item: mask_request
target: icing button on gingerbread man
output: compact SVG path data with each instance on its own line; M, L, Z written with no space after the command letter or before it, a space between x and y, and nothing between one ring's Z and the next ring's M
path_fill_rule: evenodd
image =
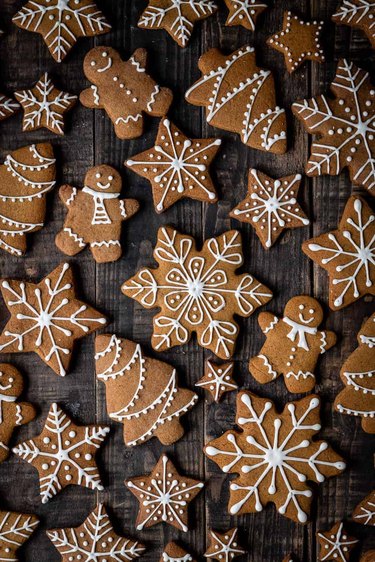
M121 223L135 214L139 208L138 202L133 199L119 199L122 183L121 175L110 166L102 165L90 169L87 173L85 179L85 185L82 190L66 185L62 186L59 191L60 198L68 209L68 214L65 220L64 227L57 235L55 241L58 248L67 255L73 256L82 251L88 244L96 262L102 263L115 261L121 257L122 251L120 242L121 230Z

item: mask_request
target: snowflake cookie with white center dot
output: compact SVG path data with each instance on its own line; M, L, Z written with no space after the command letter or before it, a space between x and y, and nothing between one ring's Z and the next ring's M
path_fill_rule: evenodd
M163 454L149 476L142 476L134 478L126 482L127 487L135 495L139 502L139 509L136 524L137 530L141 530L155 525L159 523L164 522L180 530L187 532L188 528L187 524L188 518L188 505L198 494L204 486L204 483L189 477L181 476L173 464L166 455Z
M232 375L234 364L233 362L222 364L215 364L208 360L205 363L205 370L204 375L194 386L200 387L208 391L212 396L215 402L219 402L224 394L238 389L238 386L235 382Z
M248 192L245 198L231 211L230 216L240 221L252 224L264 248L268 249L273 245L284 230L308 225L309 221L297 201L297 197L302 177L298 174L281 178L276 180L254 169L250 169L248 179Z
M225 0L225 3L229 11L225 25L228 26L235 26L240 25L251 31L255 31L256 22L257 18L263 11L267 9L268 5L258 0Z
M152 186L155 209L160 214L180 199L186 197L209 203L217 203L217 196L208 169L221 144L221 140L212 138L208 139L191 139L185 136L175 125L165 118L161 120L154 147L134 156L125 162L126 166L132 169L139 175L148 179Z
M351 551L359 541L352 537L348 536L345 530L342 522L337 522L329 531L317 533L317 537L320 547L319 560L322 562L326 561L347 562L349 561Z
M354 522L364 525L375 527L375 490L372 490L355 508L352 514L352 518Z
M336 75L331 85L333 98L322 95L306 100L298 101L292 105L292 110L296 117L301 121L307 132L319 138L312 143L310 158L306 165L306 172L307 176L334 175L339 175L342 170L347 167L349 171L351 181L356 185L365 187L371 194L375 195L375 89L372 85L368 73L345 59L340 59L337 68Z
M159 561L160 562L195 562L191 554L190 554L174 542L169 542L166 546Z
M145 547L140 543L119 535L114 530L105 508L103 504L98 504L94 510L79 527L74 528L56 529L47 531L47 535L61 555L62 562L126 562L140 557L145 552Z
M360 29L365 33L373 48L375 48L375 0L342 0L336 13L332 15L332 19L336 24L347 25L351 27Z
M320 401L318 396L311 395L300 400L288 403L281 414L277 413L273 404L270 400L259 397L247 391L238 393L236 423L243 431L229 430L220 437L208 443L205 448L205 454L211 459L226 473L239 475L230 484L229 514L234 515L259 512L270 502L274 503L279 513L299 523L306 523L309 516L313 493L307 482L321 483L327 478L341 473L345 468L345 464L342 460L325 441L314 441L313 436L321 430L319 409Z
M238 533L238 528L233 528L223 533L221 533L210 529L210 545L204 555L207 558L223 562L231 562L233 559L246 553L246 551L239 546L237 537Z
M18 561L17 551L29 538L39 524L39 521L37 517L33 515L23 514L12 512L0 511L0 560L5 561Z
M18 111L19 111L21 106L20 106L18 102L17 102L5 95L0 93L0 121L2 121L6 119L14 114Z
M95 455L110 430L109 427L97 426L78 426L72 420L57 404L53 402L48 415L42 433L38 436L22 443L13 448L13 452L19 457L34 466L39 472L40 484L40 492L42 503L46 503L67 486L72 485L78 485L102 492L103 488L95 459Z

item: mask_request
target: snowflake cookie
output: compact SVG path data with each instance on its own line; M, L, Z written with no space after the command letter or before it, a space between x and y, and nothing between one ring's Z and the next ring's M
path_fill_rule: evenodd
M321 429L319 409L320 401L318 396L312 395L286 405L282 414L277 414L271 401L257 396L244 390L237 395L237 413L236 422L244 431L231 430L209 443L205 448L205 453L226 473L240 474L237 478L231 481L229 511L231 515L258 512L269 502L275 503L279 513L297 522L307 523L313 493L306 481L321 483L327 478L341 473L345 468L345 464L325 441L314 441L313 436Z
M55 242L60 250L69 256L73 256L80 252L88 245L96 263L103 263L116 261L122 256L122 250L120 240L122 222L132 217L139 210L139 203L134 199L119 199L122 186L122 180L120 175L114 168L104 165L91 168L86 175L83 189L79 190L69 185L60 186L59 193L60 198L68 210L63 229L56 235Z
M101 11L97 7L94 0L29 0L24 6L13 18L13 22L22 29L38 33L42 36L53 58L58 62L62 61L80 37L91 37L107 33L111 28Z
M0 560L7 561L18 561L17 552L20 547L27 541L38 525L39 521L37 517L33 515L23 514L12 512L0 511Z
M194 479L180 475L173 464L166 455L162 455L158 462L149 476L142 476L134 478L126 483L131 492L136 496L139 502L139 510L136 523L138 531L150 527L161 522L165 522L187 533L188 505L198 494L204 486L204 483Z
M86 107L94 109L104 109L114 125L115 133L119 139L132 139L141 136L143 131L144 113L153 116L162 117L167 113L173 98L172 92L167 88L161 87L146 73L147 53L146 49L137 49L127 61L122 60L119 53L114 48L101 46L91 49L85 58L83 66L85 75L92 84L92 86L80 93L80 101Z
M0 219L1 223L0 230L0 248L18 257L26 253L27 246L26 235L39 230L43 227L46 213L46 194L55 187L56 169L52 144L47 143L31 145L9 153L5 159L4 164L0 166Z
M230 26L235 26L240 25L251 31L255 30L256 21L258 17L268 6L267 4L258 0L224 0L229 12L225 25Z
M302 177L298 174L281 178L276 180L254 169L250 169L248 179L248 192L245 198L231 211L230 216L242 222L247 222L253 226L264 248L268 249L276 242L282 231L288 228L295 228L309 225L309 220L297 202L297 197Z
M237 540L238 528L233 528L225 532L220 533L216 531L210 530L210 544L208 549L205 553L204 556L213 560L217 560L223 562L231 562L233 559L246 553L246 551L239 546Z
M64 262L37 284L11 279L2 280L0 284L1 292L11 316L0 336L0 352L6 353L29 352L36 352L46 364L50 366L58 375L65 376L71 359L71 354L75 340L87 335L105 324L107 320L97 311L76 298L73 274L70 265Z
M223 54L216 48L209 50L200 57L198 66L203 75L186 93L186 99L190 104L206 107L206 119L209 124L225 130L240 134L242 142L250 147L278 154L283 154L287 151L285 111L276 105L274 81L271 71L260 69L256 64L255 50L247 45L227 56Z
M347 535L342 522L337 522L328 532L318 532L317 535L318 541L320 545L319 561L327 561L348 562L351 551L359 541Z
M198 399L197 395L189 390L178 386L176 370L166 363L146 356L140 345L113 335L101 335L96 338L95 345L96 374L98 379L105 383L106 389L107 410L110 417L124 425L123 434L126 446L133 446L144 442L155 436L165 445L169 445L180 439L183 435L183 431L179 418L190 410L196 403Z
M17 102L5 95L0 93L0 122L6 119L14 114L18 111L20 110L20 106Z
M365 33L371 43L372 47L375 48L375 4L374 0L342 0L337 12L332 16L332 20L337 24L341 24L360 29Z
M357 336L358 346L349 356L343 365L340 372L340 376L345 388L337 395L334 405L335 409L340 413L360 417L363 430L371 434L375 434L375 312L368 320L364 322Z
M171 542L166 545L159 562L195 562L191 554L187 552L177 544L175 542Z
M224 394L239 389L232 376L234 364L233 362L222 364L215 364L208 360L205 363L205 370L204 375L194 386L201 387L209 392L212 396L215 402L219 402Z
M337 310L345 307L367 294L375 295L375 216L369 205L360 196L352 195L347 202L338 229L321 235L304 242L302 246L302 251L328 272L330 288L329 293L329 305L332 310Z
M352 514L352 518L354 522L370 526L375 526L375 490L374 490L357 505Z
M160 308L161 310L154 319L154 328L151 346L157 351L162 351L188 342L192 332L196 332L199 345L210 350L222 359L227 359L232 356L239 331L238 325L233 318L234 313L247 318L260 306L272 298L272 292L249 274L237 275L236 271L243 263L241 236L239 232L234 230L226 232L220 236L206 240L201 251L197 251L195 241L191 236L183 235L171 227L160 227L158 234L158 240L153 254L160 267L155 269L144 268L123 284L121 292L141 303L145 308Z
M281 319L269 312L261 312L258 317L258 322L267 340L256 357L251 358L249 365L249 370L256 380L262 384L268 383L283 375L288 391L294 393L300 393L312 391L316 383L314 371L320 355L324 353L336 343L336 335L331 331L319 331L318 327L323 322L323 310L317 299L303 295L294 297L287 302L284 311L284 315Z
M148 179L152 186L155 209L159 213L165 210L182 198L187 197L212 204L218 200L208 169L221 144L221 140L212 138L208 139L191 139L185 136L175 125L166 118L161 120L155 144L153 148L136 155L125 162L126 166L132 169L139 175Z
M324 94L308 100L298 101L292 105L293 112L310 134L320 135L320 139L313 142L311 148L311 155L306 167L307 176L338 175L346 166L349 170L350 178L354 184L367 188L371 194L375 195L375 88L371 85L368 73L345 59L341 59L338 64L336 75L332 83L331 88L334 98L328 98Z
M42 503L46 503L68 485L78 485L99 491L103 490L95 459L95 454L110 431L109 427L97 426L79 426L54 402L51 407L42 432L39 436L22 443L13 448L13 452L19 457L34 466L39 471L40 485L40 492Z
M103 504L99 504L95 509L80 526L76 528L56 529L47 531L48 536L61 555L63 562L79 561L84 562L103 562L107 561L126 562L140 557L146 548L140 543L119 535L114 530L105 508Z

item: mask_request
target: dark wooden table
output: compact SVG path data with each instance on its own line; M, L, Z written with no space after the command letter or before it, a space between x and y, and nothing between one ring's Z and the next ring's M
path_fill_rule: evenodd
M98 458L106 491L98 495L84 487L69 487L46 505L40 503L38 473L28 464L13 457L0 466L0 508L36 513L41 519L40 528L22 551L22 560L33 562L57 562L61 558L46 536L45 528L79 526L99 499L107 504L116 530L141 539L147 546L144 562L158 561L162 548L169 540L177 539L201 560L206 548L208 527L223 529L239 524L241 541L250 552L243 560L258 562L279 562L291 550L304 562L311 562L317 558L316 529L327 529L338 519L350 517L355 504L367 494L373 484L373 439L362 431L358 420L332 413L332 403L340 387L339 371L343 361L356 346L356 334L364 317L372 311L371 299L364 299L339 312L327 311L328 284L326 274L303 255L300 243L313 235L336 227L352 187L346 172L337 177L304 178L301 199L311 220L310 227L290 231L268 252L264 251L252 227L229 220L228 213L246 192L248 167L255 167L277 177L303 171L309 152L310 140L288 110L289 152L281 157L246 148L236 136L208 127L202 111L184 102L184 92L200 74L196 64L201 53L216 45L229 52L247 43L255 45L259 64L274 71L279 105L288 108L294 100L326 91L333 77L338 59L344 55L370 71L374 56L363 34L342 26L336 28L330 20L339 0L278 0L261 16L255 36L241 28L224 26L227 11L222 0L217 14L197 25L189 47L181 50L164 32L138 30L137 20L147 1L141 0L108 0L100 3L113 26L113 32L93 40L81 40L62 64L55 64L39 36L17 29L10 21L24 0L0 0L0 23L6 32L0 43L0 88L8 93L32 86L45 71L50 71L58 86L77 95L87 85L82 70L83 56L95 44L107 44L118 48L127 59L138 46L147 47L153 76L174 90L175 97L170 117L192 136L219 136L225 140L213 170L220 197L218 205L207 205L185 199L160 216L154 212L149 183L122 167L125 159L152 145L158 122L147 118L145 135L131 142L116 139L111 123L102 111L91 111L79 105L69 114L66 134L62 139L45 131L22 133L21 114L0 125L1 157L13 149L42 140L52 140L58 157L59 181L81 186L87 169L96 164L107 163L123 171L124 194L141 200L142 211L126 224L123 237L124 257L114 264L96 266L88 251L68 261L73 262L83 297L108 315L112 322L106 330L142 343L151 355L150 341L153 314L120 293L120 285L143 265L153 265L152 253L159 225L168 223L202 241L235 226L242 231L246 260L244 271L251 271L274 290L275 297L266 308L280 315L287 300L296 294L307 293L322 299L328 316L325 324L339 335L339 342L320 362L317 390L322 396L323 435L348 461L348 469L339 477L326 481L317 491L310 525L300 526L277 514L271 504L262 513L233 518L227 514L228 478L202 455L202 444L234 425L235 393L228 395L220 405L212 405L202 391L200 403L184 418L185 435L175 446L163 448L156 439L135 448L124 447L121 424L111 423L112 431ZM59 378L35 355L1 355L0 360L13 362L27 376L28 386L25 397L38 406L38 418L15 434L14 444L39 433L51 402L56 400L80 423L109 423L105 403L104 385L95 381L93 335L77 344L71 371L66 378ZM125 478L149 472L164 449L170 454L183 472L207 481L205 489L191 506L189 532L185 534L163 524L140 533L135 532L136 500L124 485ZM282 14L287 7L306 17L325 20L324 42L327 64L306 64L289 77L281 55L266 46L265 38L281 28ZM39 280L65 258L54 245L54 236L61 227L65 213L56 192L49 196L46 226L30 240L30 248L25 258L16 258L0 251L0 276ZM258 351L264 339L255 316L240 322L241 331L235 356L235 374L241 386L273 399L281 407L293 397L286 392L282 379L263 388L252 379L247 370L248 359ZM203 372L204 361L209 355L193 341L159 356L177 366L182 384L192 388ZM375 545L369 528L348 523L348 529L362 541L363 551ZM0 322L4 324L8 314L1 302Z

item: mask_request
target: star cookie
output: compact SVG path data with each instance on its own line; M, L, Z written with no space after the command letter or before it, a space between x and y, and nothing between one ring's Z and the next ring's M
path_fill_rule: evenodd
M137 530L141 530L145 528L151 527L161 522L165 522L178 529L187 532L188 504L196 497L200 490L204 487L204 483L188 477L184 477L179 474L173 464L166 455L162 455L158 462L149 476L140 476L129 481L125 484L137 498L139 502L139 510L136 522Z
M6 119L14 114L19 110L20 110L20 105L15 101L11 98L8 97L3 94L0 94L0 121L2 121Z
M302 251L327 271L329 276L330 289L329 294L329 305L332 310L337 310L347 306L367 294L375 295L375 216L369 205L360 196L352 195L347 202L338 229L303 242Z
M19 457L34 466L39 472L40 484L40 492L42 503L46 503L68 485L79 485L95 490L102 491L103 489L95 460L95 454L109 432L110 428L99 426L77 426L57 404L53 403L51 407L42 432L39 436L22 443L13 448L13 452Z
M122 287L122 292L140 303L146 308L160 308L161 310L154 319L152 346L157 351L162 351L188 342L192 333L196 332L199 345L210 350L224 360L232 357L239 329L233 318L234 313L248 318L258 307L272 299L272 292L249 274L236 275L236 271L243 263L242 245L240 233L234 230L226 232L220 236L206 240L201 251L197 250L195 241L191 236L183 235L171 227L160 227L158 234L158 240L153 254L160 267L155 269L143 268L136 275L125 282Z
M319 561L328 561L330 560L340 562L348 562L351 551L359 541L347 535L342 522L337 522L328 532L318 532L317 535L318 541L320 545Z
M101 316L99 312L76 298L73 274L70 265L64 262L37 284L9 279L1 281L0 285L3 298L11 316L0 336L0 352L6 353L29 352L36 352L46 364L50 366L58 375L65 376L70 362L74 341L92 332L105 324L107 320Z
M192 555L187 552L182 548L174 542L170 542L165 548L164 552L163 552L159 562L194 562Z
M229 10L229 13L225 25L230 26L235 26L240 25L251 31L255 30L256 21L258 17L268 6L268 5L258 0L225 0L225 4Z
M243 143L250 147L269 152L279 154L285 153L287 149L286 138L286 126L285 111L276 105L274 81L271 71L260 69L256 64L255 50L247 45L227 56L223 54L217 49L210 49L199 58L198 66L203 76L186 92L186 100L193 105L206 107L206 119L210 125L239 134Z
M374 0L342 0L337 12L332 16L332 20L337 24L341 24L360 29L364 32L371 43L372 47L375 48L375 4Z
M75 528L58 529L47 531L48 536L61 555L63 562L79 561L84 562L103 562L112 560L118 562L126 562L140 557L145 550L144 546L138 542L116 534L103 504L99 504L95 509L79 527Z
M205 371L204 376L194 385L203 388L211 394L215 402L219 402L224 394L238 389L238 386L233 379L232 375L234 364L235 363L215 364L208 360L205 363Z
M64 135L64 114L74 106L78 98L74 95L62 91L56 88L46 72L32 89L15 92L15 97L21 105L24 111L23 126L23 131L33 131L42 128L46 128L55 134Z
M253 226L264 248L268 249L276 242L282 231L288 228L295 228L308 225L309 221L297 202L297 197L302 177L298 174L274 180L270 177L254 169L250 169L248 179L248 192L245 198L231 211L230 216L242 222L247 222Z
M370 526L375 526L375 490L374 490L358 504L354 510L352 516L353 520L357 523Z
M210 530L210 545L204 556L207 558L224 562L231 562L233 559L246 553L238 544L237 539L238 528L232 528L226 532L220 533L216 531Z
M165 29L174 40L181 47L186 47L190 39L195 23L200 20L204 19L215 13L217 9L217 5L211 0L149 0L149 4L142 14L138 22L139 27L145 29Z
M284 55L285 62L288 72L291 73L297 69L306 60L310 60L321 63L325 61L324 51L321 46L321 39L322 29L324 22L312 21L305 22L291 12L287 10L284 14L282 31L275 34L268 38L267 44Z
M238 474L237 478L231 481L230 490L229 513L233 515L260 512L268 502L274 503L279 513L299 523L307 523L313 495L307 481L321 483L327 478L341 473L345 468L345 464L325 441L313 441L313 436L321 429L319 412L320 400L317 395L311 395L300 400L288 403L282 414L277 414L271 401L257 396L247 391L238 393L236 422L244 431L229 430L220 437L208 443L204 453L215 462L225 473Z
M24 6L13 18L13 22L22 29L38 33L42 36L53 58L58 62L62 61L80 37L91 37L107 33L111 28L101 11L97 7L94 0L29 0Z
M18 549L27 541L38 525L39 521L37 517L33 515L21 514L13 512L0 511L0 560L7 561L18 561L17 553Z
M355 185L367 188L371 194L375 194L375 89L371 84L368 73L345 59L341 59L338 64L336 75L332 83L331 88L334 98L328 98L324 94L308 100L298 101L292 105L292 111L310 134L316 135L321 138L312 143L310 158L306 166L306 172L307 176L338 175L346 166L349 170L350 178Z
M132 169L139 175L149 180L152 186L155 209L159 213L167 209L180 199L186 197L209 203L217 202L217 196L208 169L221 144L221 139L191 139L185 136L175 125L165 118L160 123L156 141L154 147L135 156L125 162L126 166Z

